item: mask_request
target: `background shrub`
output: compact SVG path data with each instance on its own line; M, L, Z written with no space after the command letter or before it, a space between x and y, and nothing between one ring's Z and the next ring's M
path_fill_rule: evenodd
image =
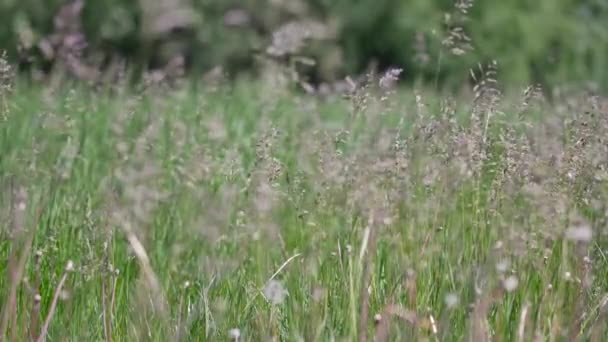
M189 66L198 73L220 65L232 73L256 71L256 56L264 54L273 41L273 34L289 23L312 24L322 29L293 54L312 57L318 62L314 68L309 68L309 76L319 80L331 80L365 70L372 62L381 67L397 65L405 69L405 78L409 80L439 81L443 84L459 84L467 78L467 69L494 59L498 61L502 78L507 81L552 83L567 80L581 80L592 81L605 88L608 83L608 24L608 2L601 0L547 0L532 2L525 0L499 1L401 0L240 0L106 0L84 2L82 18L87 44L86 57L98 63L115 56L124 58L141 67L162 65L177 53L186 56ZM30 57L42 40L53 32L58 9L66 2L59 0L46 0L43 5L39 0L0 0L0 20L5 24L0 27L0 48L7 49L13 58L17 58L20 51L27 51ZM456 57L446 43L466 44ZM446 41L451 33L463 33L469 40ZM40 63L40 58L33 58L29 62Z

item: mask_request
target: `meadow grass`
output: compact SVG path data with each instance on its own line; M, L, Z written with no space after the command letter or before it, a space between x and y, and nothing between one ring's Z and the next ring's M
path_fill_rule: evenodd
M600 109L584 110L587 100L575 96L549 103L532 96L506 99L491 91L477 91L477 98L462 96L456 101L432 92L358 87L348 96L315 97L260 83L246 83L210 90L191 86L175 90L161 88L140 92L123 88L95 90L82 86L43 87L19 82L5 95L0 130L1 242L2 333L7 340L94 341L203 340L455 340L605 340L608 296L608 246L606 242L606 153L607 113Z

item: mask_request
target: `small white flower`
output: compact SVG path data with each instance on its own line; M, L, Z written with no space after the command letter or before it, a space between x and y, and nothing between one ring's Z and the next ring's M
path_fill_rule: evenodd
M374 317L374 321L376 324L380 322L382 318L383 317L379 314L375 314Z
M234 328L229 331L229 333L230 339L233 340L238 341L240 337L241 334L239 329L238 328Z
M508 292L512 292L513 291L518 287L519 281L517 277L513 276L509 276L503 281L503 285L504 289Z
M459 304L459 299L457 295L453 293L450 293L445 296L445 304L446 304L448 308L452 308Z
M509 266L509 260L505 260L502 260L496 264L496 270L500 273L504 273L508 270Z
M494 248L496 249L500 249L502 248L504 244L503 241L499 240L498 240L495 245Z
M263 294L267 300L273 305L277 305L281 304L284 300L287 292L281 282L276 280L270 280L266 285L263 290Z
M66 265L65 270L65 271L70 272L74 271L74 265L73 261L69 260Z

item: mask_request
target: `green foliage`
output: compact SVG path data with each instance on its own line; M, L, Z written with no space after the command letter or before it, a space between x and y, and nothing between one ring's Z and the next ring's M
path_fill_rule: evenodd
M296 20L313 19L336 31L334 38L308 44L300 53L318 60L315 76L328 80L364 70L374 60L381 66L398 65L405 68L407 78L434 81L436 77L449 84L460 84L466 79L468 70L477 64L496 59L502 71L501 77L508 81L552 83L565 80L593 81L604 87L608 84L607 62L608 58L608 5L604 0L486 1L474 1L467 15L457 23L445 24L455 18L455 6L470 1L426 0L407 1L393 0L334 0L267 1L199 0L162 1L150 0L109 0L105 1L86 1L83 18L90 51L127 57L138 63L163 63L177 51L186 54L196 70L206 70L221 64L230 71L253 70L256 57L270 44L273 33L285 23ZM43 7L38 0L0 0L0 22L7 23L0 28L0 40L13 57L17 55L17 46L33 47L53 30L53 16L64 1L48 0ZM455 26L461 26L475 48L462 56L452 56L441 44ZM242 15L243 21L233 25L226 25L226 13Z

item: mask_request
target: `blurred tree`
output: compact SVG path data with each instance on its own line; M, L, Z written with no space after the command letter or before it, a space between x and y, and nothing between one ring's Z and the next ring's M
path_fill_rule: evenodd
M221 65L232 74L244 71L255 71L256 56L263 55L289 27L309 28L311 32L299 32L306 36L296 54L316 59L316 66L305 68L310 77L317 80L331 80L366 69L372 61L381 67L395 65L405 68L404 78L459 85L466 79L469 67L495 59L499 62L500 77L508 82L541 82L552 83L568 80L590 80L608 89L608 24L608 2L604 0L547 0L532 2L525 0L499 1L443 0L251 0L89 0L84 2L82 16L87 46L85 57L95 65L116 57L125 58L142 67L163 66L179 54L195 72L209 70ZM43 7L39 0L0 0L0 21L7 24L0 26L0 49L6 49L14 59L19 56L29 64L41 62L34 51L40 50L40 44L56 31L55 19L63 0L47 0Z

